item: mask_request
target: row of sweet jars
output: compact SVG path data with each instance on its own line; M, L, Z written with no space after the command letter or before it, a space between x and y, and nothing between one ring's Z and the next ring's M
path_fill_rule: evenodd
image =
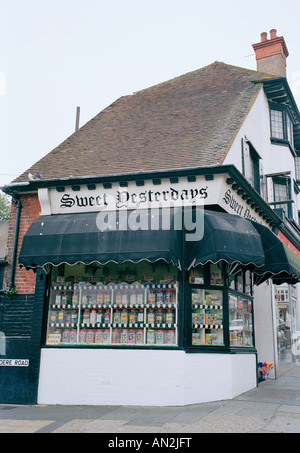
M161 288L160 285L151 285L151 287L138 287L132 287L129 285L115 285L114 291L104 285L84 285L82 291L81 302L83 306L96 306L109 305L112 303L119 305L142 305L146 303L159 305L162 304L176 304L176 289L171 287L167 288ZM53 303L55 306L70 307L78 307L80 296L80 289L78 284L75 284L73 290L57 290Z
M125 329L112 329L111 333L109 329L81 329L78 333L77 329L56 329L54 334L59 335L60 343L81 344L145 344L170 345L175 344L175 330L171 329L167 330L159 329L148 329L145 334L144 329Z

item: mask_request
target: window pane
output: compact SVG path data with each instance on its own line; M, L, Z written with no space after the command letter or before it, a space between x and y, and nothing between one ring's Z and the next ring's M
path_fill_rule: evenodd
M200 266L195 269L190 270L189 277L189 283L194 284L204 284L205 280L204 271L204 266L200 267Z
M224 345L223 328L223 292L215 290L199 289L192 288L192 345Z
M222 272L222 263L217 263L219 264L210 264L210 283L211 285L222 286L224 283Z
M275 183L274 185L274 189L275 201L286 201L288 198L287 186L288 185Z
M295 157L295 164L296 176L296 180L299 181L300 179L300 157Z
M245 298L238 296L230 294L229 297L229 320L230 338L230 342L231 346L253 346L253 330L252 309L252 305L251 301Z
M272 137L276 138L280 138L283 139L284 137L283 120L283 116L282 111L272 110L271 111L271 133Z
M178 289L176 268L166 263L162 264L157 264L154 272L150 263L142 262L129 268L123 266L109 263L105 266L94 266L88 270L88 266L80 265L75 267L66 265L64 269L64 275L58 276L55 269L52 274L52 282L50 293L46 344L51 346L62 345L69 346L73 344L88 345L111 344L155 346L172 345L177 344L177 293ZM91 278L90 274L91 270L95 271ZM73 269L76 269L75 276Z
M245 294L250 295L252 294L252 279L250 271L246 271L245 274Z
M289 117L290 116L286 115L287 121L287 136L288 140L293 147L293 126L292 122Z
M274 185L274 201L287 201L289 198L287 181L282 181L282 183L279 183L275 182ZM283 203L281 204L276 205L277 208L282 208L285 214L288 215L288 205Z
M254 160L250 157L249 164L249 170L248 181L253 188L255 185L255 164Z
M245 164L247 169L246 173L246 177L248 181L255 190L260 193L260 173L259 158L255 150L252 146L253 145L249 145L249 151L250 149L248 164L247 166L245 161Z

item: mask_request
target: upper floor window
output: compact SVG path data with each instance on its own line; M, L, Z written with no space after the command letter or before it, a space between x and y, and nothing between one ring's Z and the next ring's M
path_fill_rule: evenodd
M290 178L282 177L274 177L273 180L274 199L275 209L282 209L286 217L292 218L292 214L291 197L291 183Z
M295 158L295 169L296 177L296 181L300 181L300 156L297 155Z
M249 179L248 179L253 188L259 193L260 193L260 178L259 161L260 157L252 146L250 145L250 152L249 173Z
M293 147L293 123L289 115L288 111L276 108L271 108L270 112L271 134L271 139L276 140L284 141L288 143Z
M283 118L283 111L271 110L271 136L274 138L279 138L284 139L284 135Z
M250 141L246 139L245 145L242 146L242 151L243 173L244 175L253 188L260 194L260 166L259 162L261 158Z
M286 116L287 124L287 138L289 142L293 145L293 124L289 116L289 115Z

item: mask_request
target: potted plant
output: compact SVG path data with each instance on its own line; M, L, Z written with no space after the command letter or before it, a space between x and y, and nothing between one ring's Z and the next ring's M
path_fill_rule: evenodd
M265 380L267 379L269 374L269 370L273 369L274 367L274 365L272 363L268 362L260 362L258 363L258 367L259 375L261 380Z

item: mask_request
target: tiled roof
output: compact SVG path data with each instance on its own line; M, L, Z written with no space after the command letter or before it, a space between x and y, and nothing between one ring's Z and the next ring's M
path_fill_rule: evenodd
M264 79L271 78L271 76L253 71L216 62L208 66L138 92L132 95L122 97L101 112L21 175L14 182L27 181L29 172L33 174L38 170L44 179L103 175L133 172L163 170L221 164L238 129L254 101L261 86L251 82Z

